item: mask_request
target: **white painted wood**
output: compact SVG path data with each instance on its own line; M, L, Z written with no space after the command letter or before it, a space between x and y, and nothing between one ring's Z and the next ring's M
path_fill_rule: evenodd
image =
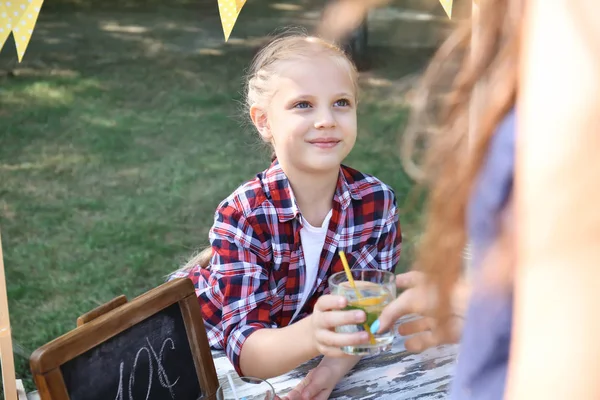
M363 358L355 368L343 379L339 382L329 399L350 400L360 399L403 400L424 400L445 398L450 380L453 374L458 345L442 346L430 349L420 354L411 354L405 350L403 337L396 336L392 349L387 352L374 356ZM279 396L283 396L293 389L313 367L318 364L318 358L306 363L289 373L267 380L275 389ZM228 373L237 376L232 365L222 351L212 351L218 376L220 381L226 381Z

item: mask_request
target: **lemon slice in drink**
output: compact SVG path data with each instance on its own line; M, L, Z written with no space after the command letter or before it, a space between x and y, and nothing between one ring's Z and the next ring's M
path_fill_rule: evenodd
M352 306L359 307L370 307L382 304L386 299L387 296L383 296L372 297L362 298L354 300L350 303Z

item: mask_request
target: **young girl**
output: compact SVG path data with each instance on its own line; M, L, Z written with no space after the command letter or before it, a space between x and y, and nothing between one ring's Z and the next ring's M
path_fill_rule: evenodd
M270 167L238 188L218 206L209 236L211 247L172 277L189 277L195 284L211 347L223 349L239 374L264 378L280 375L321 354L325 355L318 368L327 379L327 384L311 397L326 398L340 378L350 370L359 359L343 355L339 347L368 342L368 333L340 334L334 332L334 326L365 321L365 312L338 311L347 305L342 297L328 295L328 277L344 269L337 253L344 250L351 268L393 270L400 256L401 236L395 196L392 189L377 179L341 164L354 146L357 133L357 72L353 64L340 49L320 39L301 35L291 35L277 38L259 52L253 62L247 86L247 105L249 114L262 139L273 147L274 159ZM209 266L204 268L201 261L210 252Z

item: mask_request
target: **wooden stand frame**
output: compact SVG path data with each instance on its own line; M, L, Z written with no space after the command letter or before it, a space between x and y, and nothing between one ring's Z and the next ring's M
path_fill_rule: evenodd
M42 400L70 400L60 367L65 363L73 359L160 311L178 302L181 310L200 386L204 393L209 393L203 399L212 399L217 391L219 383L202 319L201 312L192 282L185 278L179 278L157 287L127 303L123 295L79 318L77 328L37 349L30 357L30 365L34 380Z

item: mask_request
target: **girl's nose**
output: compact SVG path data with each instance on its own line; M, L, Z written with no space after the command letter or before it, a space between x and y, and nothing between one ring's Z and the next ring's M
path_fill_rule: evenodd
M329 110L321 110L317 115L317 117L315 123L315 128L318 129L322 129L335 127L336 123L335 124L335 119L331 111Z

